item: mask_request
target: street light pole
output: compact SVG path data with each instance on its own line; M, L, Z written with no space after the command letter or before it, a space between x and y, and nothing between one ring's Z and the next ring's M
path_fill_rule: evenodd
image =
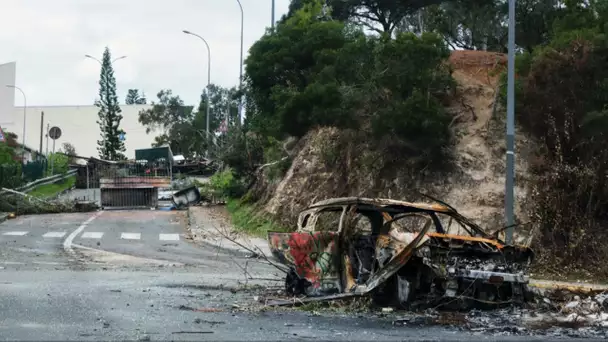
M98 62L101 66L103 65L101 61L98 59L88 54L84 57L92 59ZM127 58L127 56L122 56L117 58L116 58L111 61L111 65L112 64L116 61L122 59Z
M271 18L271 28L274 29L275 23L275 0L272 0Z
M239 92L241 92L239 95L239 118L238 125L240 126L242 122L242 97L243 97L242 93L243 71L243 47L244 25L244 14L241 2L237 0L241 13L241 24L240 47L240 59L239 88Z
M209 130L210 114L210 84L211 62L211 55L210 48L208 42L204 38L199 35L186 30L181 31L186 34L192 35L197 37L203 41L207 48L208 54L208 69L207 74L208 78L207 87L206 93L207 93L206 116L206 127L207 139L209 139L210 129ZM205 155L208 159L209 153L209 144L206 144L206 148Z
M23 113L24 117L23 122L23 127L22 146L22 164L25 164L25 144L26 124L26 117L27 103L26 96L24 92L21 88L14 85L6 85L6 87L13 88L18 90L22 93L24 102L24 106Z
M515 54L515 0L508 0L509 17L508 32L508 69L507 92L507 116L506 139L506 168L505 191L505 211L507 231L506 232L506 243L512 243L514 224L514 93L515 95L514 82Z

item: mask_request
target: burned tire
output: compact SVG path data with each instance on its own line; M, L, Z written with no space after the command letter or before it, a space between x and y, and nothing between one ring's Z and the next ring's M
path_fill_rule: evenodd
M309 281L305 279L300 277L292 267L290 269L285 279L285 290L288 295L298 296L299 295L306 294L306 289L312 285Z

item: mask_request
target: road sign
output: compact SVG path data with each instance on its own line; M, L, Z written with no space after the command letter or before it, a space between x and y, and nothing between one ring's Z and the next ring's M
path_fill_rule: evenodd
M0 129L0 142L5 142L5 140L4 131L3 133L1 126Z
M60 128L56 126L52 126L54 127L51 127L48 134L51 139L55 140L61 137L62 132Z
M126 137L125 139L125 133L123 132L121 132L119 136L120 141L125 141Z

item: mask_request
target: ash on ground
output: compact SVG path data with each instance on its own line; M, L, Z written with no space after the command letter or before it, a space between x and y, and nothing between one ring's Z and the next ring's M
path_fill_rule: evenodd
M417 313L409 313L393 321L394 326L412 326L435 325L449 326L464 331L469 331L475 334L483 335L487 334L497 336L528 335L581 338L608 338L608 293L601 293L590 295L585 297L563 291L553 291L536 297L534 301L525 307L513 307L491 311L473 310L466 312L444 312L431 309Z

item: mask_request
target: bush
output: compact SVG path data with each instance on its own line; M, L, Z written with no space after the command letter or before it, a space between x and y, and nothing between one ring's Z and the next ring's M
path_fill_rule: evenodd
M16 188L22 185L22 169L20 164L16 163L8 163L6 164L0 164L0 187L9 188Z
M606 179L608 172L608 151L605 147L608 143L608 112L605 108L608 98L608 53L607 42L601 35L592 39L574 39L565 47L560 39L556 47L547 47L534 56L528 75L522 82L521 113L521 125L540 142L542 158L547 161L533 166L533 215L540 231L537 242L543 247L549 261L559 265L574 265L598 274L608 274L605 262L608 253L603 243L608 237L608 183Z
M61 153L51 153L48 158L47 169L47 175L50 176L58 174L62 174L67 172L69 168L69 157Z
M237 198L244 195L245 191L245 188L241 181L236 177L232 169L229 168L225 170L214 174L210 179L210 186L220 194L229 198Z

